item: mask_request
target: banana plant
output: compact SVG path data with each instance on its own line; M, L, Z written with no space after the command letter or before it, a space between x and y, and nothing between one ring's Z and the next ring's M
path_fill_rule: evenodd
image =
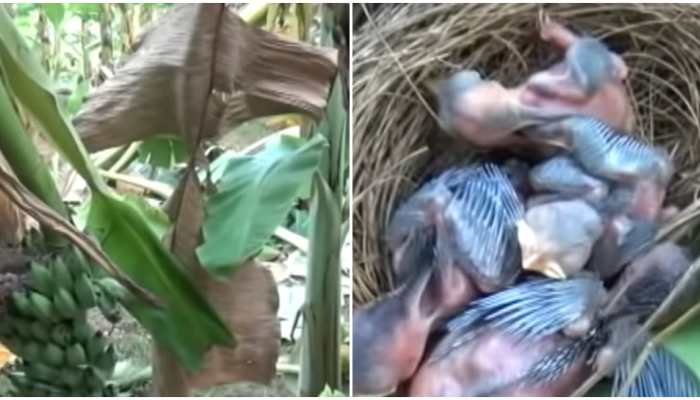
M347 192L349 127L347 110L344 102L345 82L340 74L336 78L326 109L325 117L313 132L313 137L324 137L330 145L322 157L319 169L314 175L312 190L310 253L307 269L307 279L306 298L303 310L303 318L301 372L299 378L299 393L303 396L317 396L327 387L336 390L340 388L340 281L341 277L340 252L345 235L343 225L347 217ZM330 7L324 5L323 16L322 45L334 45L332 33L337 27L336 15Z
M3 8L0 12L0 57L3 88L17 100L88 184L92 191L91 214L93 230L97 235L103 249L129 277L159 298L163 307L156 308L145 303L137 303L130 310L156 339L177 354L181 361L190 368L199 368L204 351L215 344L232 345L234 339L227 327L208 303L191 283L179 262L159 241L155 234L143 223L144 219L138 210L123 201L104 183L92 164L83 145L70 122L66 120L59 107L48 77L15 28L10 18ZM43 180L42 190L38 190L28 178L22 182L48 205L60 209L52 194L56 191L54 182ZM24 145L21 158L38 159L37 149ZM16 112L5 104L4 114L11 118ZM20 171L28 166L10 162L13 170ZM190 326L198 326L202 328L192 332ZM8 155L10 149L4 147L3 153Z
M185 5L173 8L142 41L137 52L109 79L92 94L74 120L83 142L64 140L69 136L75 140L71 125L67 124L70 135L52 135L79 173L85 177L92 189L91 208L87 226L97 237L105 251L128 273L135 273L130 267L139 255L128 248L152 238L128 238L135 232L126 228L143 226L143 215L109 191L86 159L82 142L91 151L164 137L182 142L189 159L184 175L167 205L172 224L168 238L171 260L149 258L153 267L173 260L190 285L196 279L197 287L204 288L206 298L226 320L222 325L233 330L244 320L231 307L243 300L232 301L225 298L239 295L239 290L221 290L222 280L233 286L250 278L250 268L244 267L264 241L281 222L303 182L308 180L316 167L325 142L322 138L310 143L286 140L253 157L238 159L224 164L222 178L216 181L202 164L204 142L250 118L281 113L302 113L317 117L324 107L335 67L334 52L280 39L272 34L248 26L223 5ZM235 348L218 346L208 354L215 354L202 364L202 347L196 347L197 364L183 357L183 350L168 346L168 335L193 336L192 330L181 325L176 331L170 330L166 320L157 320L150 309L139 308L138 304L126 303L130 310L151 330L159 343L156 360L167 360L154 368L160 394L187 394L188 387L179 387L184 382L197 386L242 375L254 380L268 379L274 375L274 360L257 363L259 369L220 367L214 374L212 365L235 357ZM256 280L262 287L254 304L273 304L267 294L271 280ZM268 328L264 346L274 346L275 359L279 338ZM154 282L141 272L140 284L162 296ZM192 321L188 327L197 326L199 336L217 332L211 327ZM268 310L264 316L255 316L256 321L276 321L275 313ZM172 308L202 318L208 314L179 307L181 303ZM244 227L234 246L229 245L238 223ZM157 240L149 240L147 244L157 251L164 248ZM196 371L180 371L180 365L202 367ZM168 279L171 272L161 269L156 278ZM175 354L177 363L171 364L166 353ZM242 280L235 279L240 275L237 266L245 270Z
M134 55L122 69L130 71L110 79L92 95L75 120L82 139L62 113L47 78L5 15L0 15L0 51L3 85L9 94L5 109L13 116L12 99L18 102L87 182L92 192L87 228L96 238L103 249L130 278L157 296L161 307L155 308L131 298L124 304L152 334L160 346L176 356L177 363L193 370L209 371L202 353L213 345L231 345L230 321L223 322L214 308L192 285L191 271L201 266L217 275L226 276L250 259L283 219L300 189L312 176L327 141L320 136L308 143L288 138L270 146L254 157L242 157L222 163L220 181L213 180L211 191L203 190L195 173L203 138L215 136L219 131L258 115L293 112L317 116L325 106L330 79L336 69L332 53L281 40L262 31L248 28L223 7L217 5L176 7L165 18L160 27L147 36L140 48L163 53L153 57ZM187 172L171 202L171 244L175 257L160 242L158 236L148 227L143 209L117 195L106 186L87 156L87 151L144 140L158 139L163 132L180 142L190 159ZM241 43L222 33L243 31L251 46L272 49L265 55L248 54L235 60L190 51L205 48L219 54L229 54ZM55 195L55 185L48 179L47 190L31 190L34 194L58 211L63 204ZM234 222L245 221L246 228L234 246L230 246L231 215L240 215ZM245 91L229 98L233 105L217 94L231 92L233 79L249 82ZM245 56L255 59L269 58L272 67L244 64L248 70L229 64L245 60ZM204 242L188 244L182 240L191 232L197 232L201 226ZM194 208L183 207L182 199L194 196L201 199ZM208 287L214 280L198 273L198 287ZM174 54L181 54L179 69L166 62ZM214 32L213 38L224 37L214 46L204 41L213 39L202 32ZM163 109L189 111L176 119ZM178 74L196 71L190 80L181 80ZM26 145L25 152L36 159L35 149ZM184 37L191 38L184 47L179 41ZM213 293L206 293L209 300L218 300ZM272 68L272 80L263 72ZM203 212L203 220L197 224L196 216ZM175 94L161 88L177 89ZM14 133L22 134L14 123ZM244 76L225 76L236 72ZM194 333L190 326L200 327ZM21 180L29 186L30 180Z

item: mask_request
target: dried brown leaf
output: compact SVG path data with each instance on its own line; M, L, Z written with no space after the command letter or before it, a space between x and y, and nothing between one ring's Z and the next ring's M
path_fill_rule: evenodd
M161 349L157 351L156 364L155 385L159 390L156 395L178 395L189 394L190 390L228 383L245 381L267 383L275 376L275 367L279 352L280 328L277 318L278 296L275 282L270 271L253 261L244 264L233 276L224 280L213 277L201 268L195 271L195 279L199 287L236 335L237 343L236 348L213 347L205 357L204 368L196 372L186 371L175 363L173 358Z
M176 7L161 19L154 30L145 35L138 49L117 73L94 92L74 121L88 149L94 151L157 135L168 134L181 136L191 149L196 149L202 138L214 136L247 119L280 113L303 112L317 118L324 108L330 82L336 70L336 52L285 40L247 24L221 4L184 4Z

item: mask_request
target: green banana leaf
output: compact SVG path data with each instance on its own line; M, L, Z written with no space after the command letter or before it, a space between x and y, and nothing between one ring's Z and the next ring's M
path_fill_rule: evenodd
M349 165L348 158L348 136L347 132L348 124L348 114L343 103L343 95L344 87L340 75L338 75L333 86L331 94L328 101L327 110L327 117L323 120L327 125L328 132L323 132L327 137L330 143L330 157L327 181L330 187L334 189L334 193L340 198L345 191L345 183Z
M665 340L664 343L673 353L681 359L695 372L696 376L700 377L700 316L697 316L684 325Z
M12 166L16 176L20 179L27 188L64 217L68 217L68 211L63 202L48 169L35 147L31 139L25 132L20 120L15 112L10 96L6 88L8 81L6 73L0 64L0 115L4 116L0 120L0 149L5 157ZM47 236L52 244L59 244L63 242L54 234L47 231Z
M323 390L319 395L319 397L348 397L348 395L338 390L332 389L330 386L326 385Z
M179 137L152 137L144 140L139 146L139 154L142 161L147 162L151 165L156 167L169 168L178 163L186 162L188 158L188 152L184 142Z
M203 354L213 345L233 345L233 336L219 316L192 284L178 261L168 252L145 222L140 210L124 202L111 191L98 175L73 127L62 114L45 73L15 28L10 18L4 10L0 10L0 62L7 76L11 91L33 116L35 120L75 169L86 181L92 191L92 198L88 229L96 233L105 252L136 282L159 297L164 305L161 309L150 308L140 303L127 305L131 313L153 334L154 338L172 351L187 368L196 369L201 365Z
M65 14L65 8L63 4L59 3L48 3L46 4L41 4L41 6L54 27L55 30L59 30L64 18Z
M221 180L217 184L217 192L208 197L205 209L205 219L203 227L203 244L197 248L197 255L201 264L210 271L217 274L227 274L260 249L273 232L284 220L303 186L311 177L313 172L317 169L322 150L328 145L321 136L309 141L282 135L277 142L268 144L263 151L252 156L231 157L213 166L213 175Z
M102 194L95 193L93 197L88 223L89 229L95 233L104 250L126 273L166 302L166 310L156 310L139 303L126 304L127 307L152 334L156 340L166 346L178 356L185 366L192 368L199 367L203 353L213 344L232 345L232 339L225 324L218 317L214 310L204 298L196 291L187 275L170 252L162 251L163 247L154 232L143 222L147 217L138 209L125 202L117 201L100 201ZM167 271L161 266L171 266ZM156 267L147 269L146 265ZM206 317L207 313L214 318Z
M339 358L340 338L340 252L342 244L341 229L341 213L332 189L328 185L318 171L313 178L313 190L311 214L312 223L311 228L309 257L302 343L301 369L299 384L300 396L314 396L319 394L327 384L336 389L340 386L340 362Z
M304 322L302 342L301 371L299 377L299 394L306 396L319 395L325 387L339 388L342 374L340 347L341 336L339 311L340 307L340 251L343 241L343 221L347 218L344 214L345 209L343 200L346 196L346 183L349 166L348 157L348 114L344 102L345 82L340 72L336 77L327 103L325 117L314 132L314 136L327 138L329 149L323 154L318 174L314 174L310 231L310 251L307 269L306 306L304 310ZM322 6L321 41L324 45L333 45L334 41L329 26L335 23L334 12L327 6Z
M172 225L168 216L164 211L159 208L154 207L149 204L147 200L140 196L128 193L123 195L123 201L129 203L140 211L145 217L144 222L154 231L158 238L162 241ZM88 219L90 215L91 205L89 200L72 208L73 214L73 224L80 230L85 231L88 227Z

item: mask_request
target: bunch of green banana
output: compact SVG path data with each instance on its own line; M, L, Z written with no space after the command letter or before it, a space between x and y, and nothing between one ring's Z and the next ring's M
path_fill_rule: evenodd
M93 279L91 268L79 252L56 257L49 261L31 263L27 276L28 285L10 294L7 322L0 325L0 340L22 360L12 373L7 374L18 395L29 396L76 395L87 396L104 394L107 382L113 374L117 358L114 347L109 345L103 333L94 329L86 320L87 310L97 306L109 320L113 320L118 312L118 300L129 293L118 283L107 278Z

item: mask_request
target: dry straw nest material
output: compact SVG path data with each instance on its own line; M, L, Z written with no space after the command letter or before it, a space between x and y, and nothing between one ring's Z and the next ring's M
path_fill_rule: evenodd
M431 83L460 69L472 68L507 85L517 84L534 71L552 64L559 55L538 38L539 24L545 14L577 31L598 37L623 57L630 69L628 89L632 94L638 125L635 133L655 144L664 146L672 155L677 173L670 187L668 200L683 210L678 218L664 230L687 243L700 208L696 203L700 190L700 5L648 4L453 4L439 5L413 4L403 5L356 6L354 45L354 136L353 141L354 183L354 299L356 304L364 304L391 288L388 251L383 244L384 229L395 207L412 192L424 177L459 156L454 150L456 146L439 130L435 115L436 108L427 89Z

